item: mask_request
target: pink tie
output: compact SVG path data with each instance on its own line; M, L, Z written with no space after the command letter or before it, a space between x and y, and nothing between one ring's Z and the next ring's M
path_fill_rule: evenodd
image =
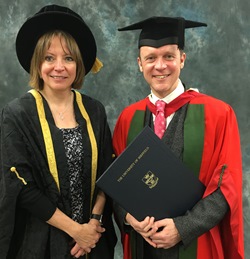
M165 131L166 127L166 121L164 111L165 111L165 107L166 103L164 101L160 100L159 99L156 103L156 110L157 108L156 114L154 128L155 133L159 138L163 138L162 137Z

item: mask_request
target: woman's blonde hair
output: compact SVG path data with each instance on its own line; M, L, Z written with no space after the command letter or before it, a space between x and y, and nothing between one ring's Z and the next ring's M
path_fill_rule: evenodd
M31 60L30 71L30 78L29 83L31 87L38 90L42 90L44 86L44 82L41 76L41 66L44 60L46 51L48 50L51 44L52 39L56 36L60 37L60 41L65 40L66 45L69 51L76 63L76 78L72 84L72 88L77 89L81 89L84 79L85 73L85 69L81 53L78 46L76 42L72 36L66 32L59 30L48 32L43 35L39 39L37 43Z

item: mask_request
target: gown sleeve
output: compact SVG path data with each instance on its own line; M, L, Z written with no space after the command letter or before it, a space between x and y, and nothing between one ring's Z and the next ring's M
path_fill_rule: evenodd
M188 246L190 243L201 235L205 233L215 226L223 219L225 215L229 210L229 206L224 196L219 188L217 190L203 199L198 202L194 207L183 216L177 217L173 219L177 228L182 239L183 246Z
M48 199L46 195L45 195L39 190L35 184L29 184L24 187L21 191L18 197L17 204L17 206L21 207L26 209L36 217L42 220L42 221L46 221L50 219L54 213L56 209L56 206Z

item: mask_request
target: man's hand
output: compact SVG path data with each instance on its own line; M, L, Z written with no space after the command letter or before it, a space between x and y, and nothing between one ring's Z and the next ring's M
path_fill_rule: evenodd
M170 248L174 246L181 241L181 238L173 220L174 219L165 218L167 219L160 220L155 222L153 227L157 229L163 228L160 232L154 233L151 236L150 234L150 238L157 248L162 248L166 249Z
M126 216L126 219L127 223L131 225L135 231L139 233L148 243L154 247L156 247L156 245L149 237L155 233L159 229L155 226L154 225L154 217L151 217L147 216L144 220L140 222L135 219L132 215L128 213Z

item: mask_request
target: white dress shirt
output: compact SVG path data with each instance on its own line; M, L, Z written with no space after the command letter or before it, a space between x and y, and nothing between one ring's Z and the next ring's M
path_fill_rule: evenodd
M169 103L180 95L185 91L185 89L180 79L179 78L179 82L175 90L165 97L161 99L160 100L162 100L168 104ZM151 90L151 94L149 95L149 99L154 105L158 99L159 100L159 98L154 95ZM167 127L171 121L175 113L173 113L167 117L166 120L166 129ZM153 113L153 121L155 120L155 116Z

